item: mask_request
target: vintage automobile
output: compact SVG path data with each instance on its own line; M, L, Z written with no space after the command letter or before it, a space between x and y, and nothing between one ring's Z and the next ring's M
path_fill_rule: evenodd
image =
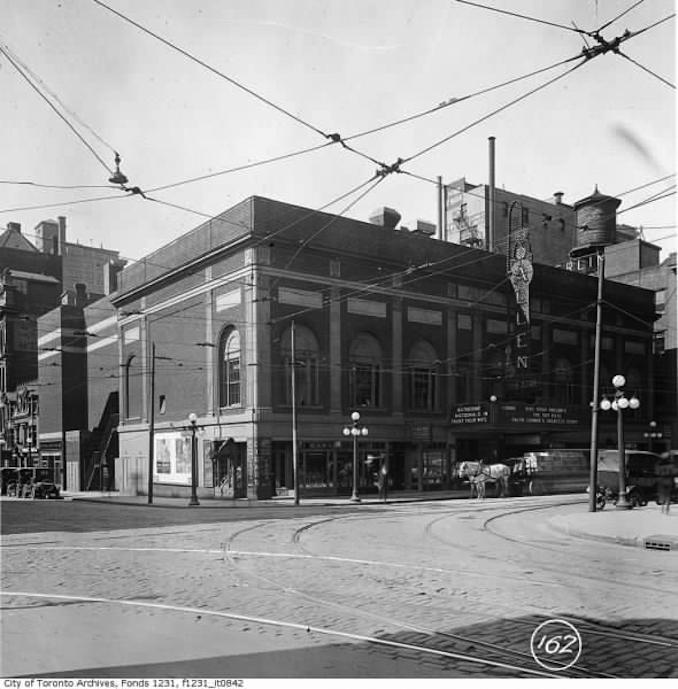
M660 455L650 452L625 450L625 480L627 501L633 506L644 506L651 500L656 500L658 491L656 468L660 461ZM613 450L600 450L598 457L598 496L597 503L600 508L604 507L605 502L617 503L619 495L619 451Z
M52 473L49 469L41 468L2 468L2 492L9 497L44 499L61 499L60 488L53 480Z

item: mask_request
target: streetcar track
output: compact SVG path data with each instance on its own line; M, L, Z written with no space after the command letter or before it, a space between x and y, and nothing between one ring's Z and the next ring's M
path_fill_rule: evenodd
M524 667L467 654L448 651L422 645L401 642L388 639L299 623L260 617L187 606L181 606L130 599L113 599L98 597L33 592L1 591L0 595L44 599L51 599L89 603L113 604L203 615L210 615L233 620L249 622L255 624L275 626L349 639L377 645L430 654L439 657L519 672L528 675L552 678L563 677L562 673L556 674Z
M314 528L342 520L385 518L385 512L381 510L358 514L342 514L308 523L295 530L290 539L303 553L266 553L251 551L241 551L233 549L234 541L246 533L270 526L270 520L260 522L235 531L224 541L222 549L115 548L66 546L33 548L37 550L77 549L82 550L126 550L174 552L220 554L226 557L235 565L241 577L261 577L250 572L244 573L239 559L245 557L261 557L298 558L307 557L314 560L351 564L389 566L411 570L415 569L440 573L455 573L459 571L470 572L466 568L462 570L429 567L416 564L394 563L347 558L317 554L310 551L302 541L302 536ZM318 604L339 607L355 616L367 616L429 636L431 643L436 643L436 638L485 647L499 654L510 655L513 659L517 655L527 656L519 652L497 646L482 640L428 629L422 626L391 619L369 611L322 599L314 599ZM583 630L587 633L633 642L673 647L677 644L672 638L653 635L620 633L616 630L609 631L593 627L590 621L584 620L568 615L569 619L581 625ZM454 517L462 519L470 517L482 517L484 513L501 509L502 505L495 504L484 507L476 506L471 510L467 507L463 509L455 509L452 514L445 514L431 521L426 525L425 532L438 540L445 541L434 535L432 531L433 524ZM491 517L483 522L482 529L496 538L502 539L503 536L486 525L503 517L528 511L547 509L555 504L541 505L532 505ZM398 510L396 514L420 516L434 515L439 516L443 505L433 510ZM418 644L414 646L405 644L401 647L408 647L423 652L442 653L449 656L448 652ZM283 587L277 582L268 579L268 583L292 595L303 595L309 598L308 594L289 588ZM12 546L3 546L3 549L30 549L28 544L17 544ZM501 664L496 665L520 671L532 672L516 665ZM461 656L457 658L475 662L485 662L475 656ZM163 536L169 533L187 533L185 530L180 532L163 532L152 535ZM476 557L494 560L499 559L472 553ZM591 672L583 668L571 668L571 670L582 672ZM520 623L532 626L529 622L521 620L511 620ZM560 672L556 675L546 675L554 677L568 676ZM521 545L531 545L521 541L514 541ZM600 677L613 677L599 672ZM388 510L388 517L392 516L394 510ZM297 624L281 622L284 626ZM458 544L447 544L461 549ZM208 615L202 609L194 609ZM595 577L587 577L596 580L603 580ZM575 504L573 501L561 504ZM550 568L545 567L548 571L556 571ZM606 578L604 583L611 583ZM341 634L349 634L346 632L337 632ZM255 621L257 618L246 618ZM651 588L652 592L659 589ZM492 661L484 664L494 664ZM462 612L469 612L462 608ZM47 542L38 542L43 545ZM241 616L237 619L246 619ZM213 528L209 531L219 530ZM495 574L492 578L498 578Z
M428 628L422 625L402 621L366 610L364 606L359 608L323 598L317 597L288 586L283 586L274 580L257 573L247 572L246 576L273 587L289 595L300 597L319 606L335 608L354 617L369 618L395 627L424 635L424 642L416 644L422 648L433 648L429 644L437 644L439 639L448 644L463 643L473 646L480 646L493 652L506 657L513 661L518 657L522 660L528 660L531 665L534 661L531 655L482 640L468 637L448 632L442 632ZM583 676L587 677L614 678L614 675L597 672L581 667L567 669L567 674L563 675L561 670L558 676L565 676L579 678ZM300 535L309 529L322 524L330 523L343 518L339 516L312 522L301 527L292 534L292 541L300 545ZM230 560L237 568L239 563L233 558L239 551L230 551ZM230 535L231 542L243 533L253 529L246 529ZM324 557L306 552L304 554L316 560ZM390 634L378 638L387 638L394 635ZM239 569L242 577L242 568ZM409 570L410 566L405 565Z
M583 627L588 633L599 636L621 640L660 646L669 648L678 647L678 640L672 638L659 635L652 635L621 632L614 629L610 631L597 628L588 621L568 614L566 618L575 622ZM550 508L558 505L533 505L499 515L494 516L486 520L483 525L483 529L494 535L498 535L485 527L488 523L506 516L517 514L527 511L533 511ZM458 511L450 515L444 515L428 523L425 528L425 532L433 535L431 531L433 524L451 518L461 516L463 518L467 511ZM305 526L295 532L294 537L295 542L299 542L299 538L302 532L307 531L310 527L336 520L338 518L333 518ZM474 553L474 556L481 557L495 561L501 559ZM597 577L589 577L588 578L606 582L610 580ZM662 590L652 587L644 587L647 589L654 592ZM461 549L464 549L457 544L449 544ZM436 538L448 544L445 539ZM511 578L510 576L502 575L502 578ZM528 612L527 608L522 605L522 609ZM558 571L551 568L545 568L551 571ZM520 619L515 622L522 623ZM547 583L555 584L553 582L542 582ZM302 547L308 552L308 548ZM530 580L532 584L536 580ZM525 622L524 624L528 625L531 623ZM489 509L485 509L482 511L489 511ZM564 504L574 504L572 503L561 503ZM554 551L556 549L548 549ZM513 605L511 609L515 609ZM515 541L521 543L521 541Z

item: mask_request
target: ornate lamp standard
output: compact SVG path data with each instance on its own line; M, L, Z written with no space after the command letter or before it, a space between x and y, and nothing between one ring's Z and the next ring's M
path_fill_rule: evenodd
M656 430L657 426L657 422L653 420L649 422L650 431L644 433L644 437L649 439L649 451L652 452L654 451L654 439L660 439L664 436L662 432Z
M360 498L358 494L358 464L357 441L359 436L368 436L368 428L360 423L360 412L354 411L351 415L352 425L344 427L342 432L344 436L353 436L353 487L351 499L352 502L360 502Z
M188 416L192 435L191 438L191 497L188 506L197 506L200 504L197 496L197 454L196 435L197 427L197 415L192 411Z
M603 411L607 411L611 409L617 412L617 433L619 460L619 496L616 508L624 510L631 509L632 505L628 503L626 497L625 454L623 420L623 411L627 409L635 410L639 408L640 402L634 394L631 398L626 398L623 388L627 382L623 375L618 374L613 377L612 383L615 388L614 399L611 401L605 396L600 403L600 407Z

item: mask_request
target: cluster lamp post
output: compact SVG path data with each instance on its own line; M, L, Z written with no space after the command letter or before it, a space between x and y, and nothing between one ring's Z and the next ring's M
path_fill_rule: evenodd
M360 498L358 492L358 458L357 445L358 437L368 435L368 428L360 423L360 414L357 410L351 413L352 425L344 427L342 432L344 436L352 436L353 440L353 486L351 498L351 502L360 502Z
M636 396L626 397L623 388L627 382L623 375L617 374L612 379L612 383L615 389L613 401L604 396L600 404L600 408L604 411L614 410L617 414L617 438L619 458L619 495L616 508L623 510L631 509L632 505L627 501L626 490L626 474L623 417L623 411L627 409L635 410L640 407L640 402ZM591 491L595 491L595 487L592 487Z

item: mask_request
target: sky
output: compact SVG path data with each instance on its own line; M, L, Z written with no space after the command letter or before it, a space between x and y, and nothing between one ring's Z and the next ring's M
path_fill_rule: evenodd
M107 0L105 4L207 64L202 66L91 0L0 0L0 46L39 78L38 88L91 146L87 148L2 53L0 59L0 231L11 221L18 222L29 239L40 220L66 216L68 240L114 249L130 260L138 259L253 194L336 213L344 212L363 221L382 205L398 209L405 223L437 219L437 192L430 180L488 182L488 137L496 136L496 182L508 190L545 199L562 190L566 204L588 196L597 184L603 194L623 195L618 222L644 227L644 237L662 247L662 259L676 249L676 196L624 210L671 187L675 170L675 89L663 82L675 83L675 17L622 44L622 51L638 65L613 52L593 58L572 73L494 115L490 113L573 66L573 62L436 111L419 119L348 141L362 156L337 144L280 161L152 192L155 201L123 193L108 183L115 150L131 186L147 190L318 146L328 141L322 134L338 133L346 138L577 56L585 45L573 26L592 31L632 8L600 33L607 40L651 25L676 11L672 0L589 0L483 0L482 4L562 25L552 26L449 0ZM393 164L400 158L409 174L388 174L373 190L368 186L332 205L327 204L374 177L378 163ZM73 188L55 189L35 185L59 185Z

